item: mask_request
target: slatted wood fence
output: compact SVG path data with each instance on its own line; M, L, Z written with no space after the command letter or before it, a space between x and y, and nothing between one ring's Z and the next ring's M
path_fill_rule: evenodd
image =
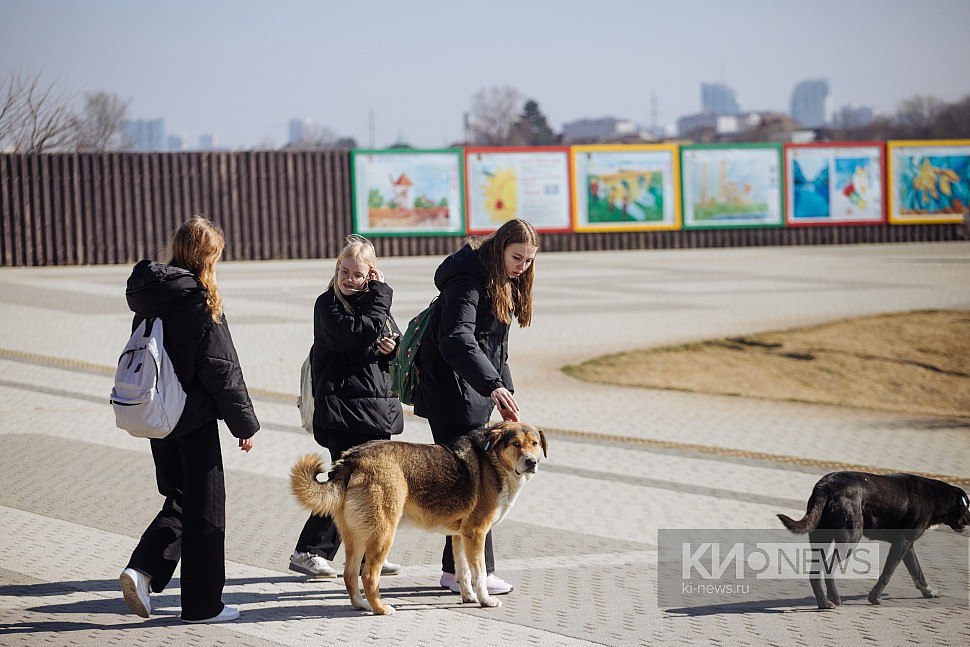
M187 217L198 212L220 223L227 232L226 260L334 258L347 235L352 232L352 190L349 150L294 152L43 154L39 155L0 154L0 209L3 213L0 234L0 266L26 266L130 263L143 258L167 258L166 246L173 230ZM962 225L871 225L802 228L603 233L559 233L542 235L542 251L558 251L936 241L960 239L967 233ZM448 254L459 246L461 238L453 236L374 238L379 256Z

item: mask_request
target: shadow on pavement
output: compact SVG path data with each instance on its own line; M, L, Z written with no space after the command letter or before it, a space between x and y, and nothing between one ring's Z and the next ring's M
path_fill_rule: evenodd
M118 592L116 599L103 597L24 608L23 612L50 616L63 615L106 617L104 622L54 621L28 621L17 623L0 623L0 634L58 633L97 630L143 629L174 625L185 626L179 620L179 593L152 594L153 616L148 619L134 619L121 598L117 579L104 579L0 586L0 595L19 598L46 598L89 592L95 593ZM226 581L227 588L260 585L291 585L287 590L265 591L227 590L223 598L227 604L245 606L241 618L233 624L320 618L354 618L371 613L352 609L341 579L310 580L281 575L268 577L230 578ZM463 605L459 596L439 587L417 586L381 587L382 596L398 611L463 608L477 608L477 605ZM180 580L174 578L169 588L178 589Z
M802 598L780 599L750 602L739 604L725 604L665 609L667 614L677 617L695 617L715 615L762 614L772 614L810 612L820 611L817 607L814 597L809 596ZM843 604L847 601L867 601L865 594L856 596L842 596Z

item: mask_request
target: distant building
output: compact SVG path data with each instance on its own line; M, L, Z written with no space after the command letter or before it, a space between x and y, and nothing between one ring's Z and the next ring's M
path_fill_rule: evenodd
M833 123L836 127L844 129L865 127L873 121L875 117L873 109L867 106L858 106L854 104L847 104L838 109L833 116Z
M563 131L564 143L593 143L611 140L638 132L638 128L633 121L611 117L604 117L595 119L581 119L563 124Z
M730 115L735 116L740 113L740 108L734 90L725 84L721 83L701 83L701 109L702 113L712 113L722 115Z
M765 111L750 111L734 115L720 115L708 112L689 115L680 118L677 123L679 137L689 139L696 142L768 141L788 141L796 125L787 115Z
M794 89L791 100L791 117L804 128L814 128L823 126L831 122L832 115L831 100L829 96L829 85L827 79L808 79L797 84Z
M711 112L702 112L697 114L686 115L678 119L677 128L679 136L686 137L691 137L698 133L705 132L720 136L738 132L742 125L737 115L724 115Z
M288 128L288 143L292 145L307 141L313 138L314 134L314 126L312 121L307 118L300 119L294 118L289 121Z
M167 141L167 150L170 152L180 152L185 150L185 136L178 134L168 136Z
M205 134L200 136L199 141L199 149L202 151L214 151L218 149L218 136L214 134Z
M150 120L142 119L122 121L122 134L126 150L138 152L165 151L167 143L166 139L164 119L159 118Z

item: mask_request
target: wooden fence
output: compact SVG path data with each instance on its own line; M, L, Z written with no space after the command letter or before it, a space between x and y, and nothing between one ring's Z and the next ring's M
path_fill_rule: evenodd
M179 153L141 153L0 155L0 209L3 213L0 234L0 266L26 266L130 263L143 258L166 258L166 243L177 226L189 215L201 213L220 223L227 232L226 260L334 258L351 229L352 191L349 150L297 152ZM802 228L602 233L559 233L542 235L542 250L556 251L936 241L960 239L967 233L960 225L870 225ZM446 254L457 248L461 240L454 236L374 238L379 256Z

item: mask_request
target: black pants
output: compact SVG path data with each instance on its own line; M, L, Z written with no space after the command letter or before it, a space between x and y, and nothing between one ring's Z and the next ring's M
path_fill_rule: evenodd
M336 525L330 516L319 516L311 514L306 522L295 547L297 552L307 552L321 556L329 561L334 559L341 543L341 539ZM324 430L315 434L316 441L329 450L333 461L338 460L347 450L370 441L382 439L386 440L391 438L390 434L380 436L328 430Z
M225 582L225 490L222 457L217 423L213 421L197 430L175 439L150 440L158 490L166 498L163 507L142 536L127 565L151 576L151 590L159 594L167 587L180 558L182 562L181 577L182 619L198 620L217 616L223 610L222 593Z
M435 444L450 445L459 437L474 431L483 425L475 424L447 423L428 420ZM447 536L442 556L442 572L455 574L455 564L451 536ZM484 550L487 574L495 572L492 538L492 532L490 531L486 534Z

